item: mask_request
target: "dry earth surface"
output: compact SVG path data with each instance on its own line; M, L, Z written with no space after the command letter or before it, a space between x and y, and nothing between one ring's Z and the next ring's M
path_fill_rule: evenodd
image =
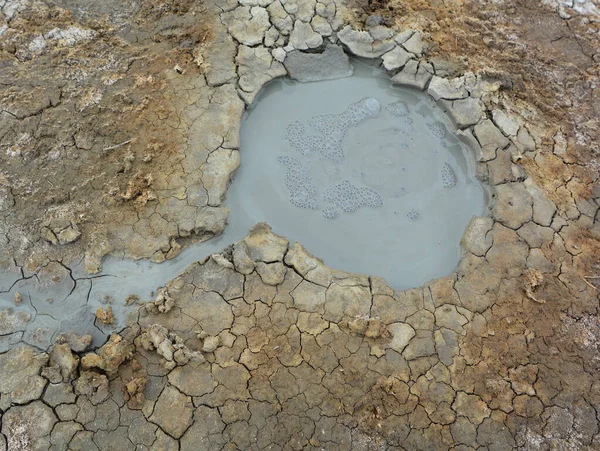
M444 107L474 151L479 179L488 184L493 197L490 217L473 219L463 239L464 255L456 273L406 292L395 292L381 279L338 272L260 224L242 241L192 266L165 286L152 302L140 302L127 327L99 349L89 351L90 337L62 334L50 350L18 343L29 318L18 306L0 311L0 339L13 340L12 350L0 355L0 449L162 450L233 449L477 449L600 449L600 380L598 296L600 277L598 153L600 140L600 15L595 1L440 1L398 0L362 2L251 0L209 2L141 0L96 2L84 0L49 2L0 0L0 270L15 279L36 277L43 286L63 283L77 265L98 273L104 254L160 261L175 257L183 246L221 233L228 213L223 204L228 184L239 164L239 118L265 82L285 74L301 50L319 54L327 43L343 45L350 54L381 59L396 83L424 88Z

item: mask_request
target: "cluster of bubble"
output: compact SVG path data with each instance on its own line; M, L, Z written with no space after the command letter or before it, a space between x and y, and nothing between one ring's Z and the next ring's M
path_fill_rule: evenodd
M343 162L344 154L341 144L348 128L357 126L366 119L378 116L380 109L380 104L375 98L364 98L350 105L347 110L339 114L331 114L315 116L308 121L309 125L322 135L306 135L304 125L297 121L289 125L286 130L286 139L294 149L304 155L309 155L316 152L320 153L323 158L330 159L337 162Z
M326 151L332 152L332 149L334 153L339 152L338 148L329 149L330 145L335 143L325 143L323 137L312 135L306 135L304 124L299 121L295 121L287 126L285 137L288 142L291 146L293 148L303 156L308 156L313 154L318 151L323 151L324 148L327 147Z
M406 215L408 219L413 220L414 220L418 219L419 215L419 214L416 210L412 209L408 211L408 212Z
M446 136L446 131L442 123L438 122L436 122L432 124L427 124L427 126L431 134L436 137L440 139L442 139Z
M289 191L290 195L290 202L295 206L299 208L316 210L320 208L316 199L317 195L317 190L310 177L309 173L299 161L292 157L288 156L280 156L277 160L287 168L287 172L285 178L285 184Z
M305 136L305 131L303 123L299 121L295 121L287 126L286 131L285 138L294 149L299 152L303 155L310 155L313 150L309 145L308 141Z
M394 116L399 117L407 116L409 112L408 108L404 102L403 101L399 101L399 102L392 103L387 105L385 109L389 112L388 113Z
M452 168L448 163L444 163L443 168L442 166L441 172L442 186L445 188L451 188L457 185L457 181L456 176Z
M335 219L339 216L339 212L336 208L332 207L327 207L322 210L323 217L327 219Z
M353 212L360 208L365 206L370 207L378 207L384 204L380 195L372 189L367 187L357 187L352 185L349 181L345 180L338 184L334 184L327 187L322 196L323 200L333 204L343 211L347 213Z

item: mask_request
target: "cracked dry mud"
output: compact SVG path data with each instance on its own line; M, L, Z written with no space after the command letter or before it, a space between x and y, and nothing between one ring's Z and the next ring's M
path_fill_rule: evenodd
M600 449L600 406L598 292L598 228L599 20L595 1L402 1L342 3L333 1L101 2L66 0L54 3L0 0L1 101L0 116L0 290L13 305L0 312L0 400L0 449L162 450L233 449ZM244 108L270 79L285 75L296 59L323 52L327 44L341 44L349 54L380 59L395 83L424 89L441 104L473 149L479 179L488 184L493 198L489 217L474 218L463 237L464 254L455 273L411 290L397 293L379 278L338 272L261 224L254 227L245 239L191 266L168 283L151 302L138 302L126 327L98 349L90 350L91 338L32 327L36 319L26 308L28 294L9 292L15 281L29 278L49 293L71 293L78 285L93 284L104 255L161 260L174 258L182 247L222 232L226 222L225 192L239 162L239 121Z

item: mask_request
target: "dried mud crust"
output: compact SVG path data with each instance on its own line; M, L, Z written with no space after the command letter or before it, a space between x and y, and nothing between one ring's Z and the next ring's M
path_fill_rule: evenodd
M600 21L599 16L579 14L580 8L571 9L568 5L583 3L599 6L594 0L585 2L553 0L535 1L505 0L453 0L441 2L422 0L393 0L371 1L357 0L349 3L353 23L362 24L369 15L380 15L386 24L403 28L416 28L425 32L430 42L430 58L452 59L456 70L470 70L481 73L502 83L502 88L511 93L510 98L503 99L502 106L508 110L535 107L529 118L532 126L540 121L553 127L568 137L570 149L580 152L588 158L600 151L598 117L600 113L599 63Z
M490 218L474 218L463 238L464 256L455 274L399 294L377 278L347 274L327 268L321 261L259 224L245 240L190 267L161 291L155 301L141 307L128 328L94 352L85 354L90 337L61 336L48 354L23 346L0 355L0 450L7 449L201 449L600 449L600 412L598 292L598 171L593 157L598 112L586 101L597 95L595 68L579 55L538 63L536 33L547 32L549 22L569 35L546 46L591 41L597 22L560 8L517 3L461 3L432 8L425 2L405 2L379 17L362 17L364 5L352 12L333 2L257 5L223 2L205 15L219 18L191 53L202 74L189 78L200 84L185 93L210 92L204 126L181 134L203 140L220 123L239 125L240 104L251 101L264 82L285 72L285 59L293 57L287 42L314 53L330 35L354 55L381 57L394 82L425 89L444 107L474 151L478 177L489 185L494 198ZM220 197L238 160L234 144L225 146L227 126L206 147L208 154L201 179L210 200L210 185ZM85 224L45 225L44 236L65 241L81 232L79 240L63 248L76 249L85 241ZM503 51L482 51L473 37L485 23L480 17L492 17L501 24L491 34ZM146 198L152 184L142 178L136 205L142 211L164 203ZM506 75L496 66L511 54L505 49L516 41L521 51ZM518 22L525 23L533 14L541 20L539 29L519 35ZM454 26L439 11L454 11L456 40L444 42L442 34ZM119 34L143 44L148 36L127 25ZM0 315L1 327L21 321L18 308ZM581 51L593 62L597 49ZM120 201L113 208L126 210L132 204ZM398 29L381 26L393 18Z
M322 262L261 224L255 227L244 240L202 262L195 263L165 287L155 302L142 305L127 329L94 352L84 353L90 338L62 335L49 355L22 346L0 356L1 431L9 449L149 449L153 450L290 449L372 450L377 449L599 449L600 440L597 412L600 401L597 342L600 332L595 314L570 315L562 312L560 299L577 299L577 303L595 302L595 291L590 288L574 295L568 292L569 282L535 291L548 280L528 277L528 270L508 259L494 260L491 254L507 250L499 230L489 251L489 262L479 261L478 278L498 285L494 304L484 309L470 302L475 284L463 285L461 273L403 293L395 293L383 280L328 269ZM536 302L523 288L523 279L538 297Z
M227 214L221 203L230 172L236 168L237 160L229 156L230 171L223 174L207 161L210 153L218 149L231 155L238 146L236 126L244 106L231 84L209 89L194 59L193 50L211 35L206 13L207 4L140 2L122 4L105 5L114 17L101 10L96 17L74 20L75 1L61 6L73 6L73 12L60 7L61 3L50 6L35 2L22 2L23 8L9 17L5 14L0 43L2 54L0 133L0 204L2 248L0 259L5 267L13 261L28 274L50 261L76 262L84 255L87 272L98 272L102 256L108 253L129 258L150 258L157 262L178 254L180 247L176 240L189 237L204 239L222 232ZM118 7L131 14L124 25Z

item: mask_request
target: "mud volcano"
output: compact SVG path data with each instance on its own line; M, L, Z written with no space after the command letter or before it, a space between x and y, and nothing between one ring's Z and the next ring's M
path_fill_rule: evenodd
M347 271L382 276L398 290L416 287L431 279L451 274L459 261L461 237L472 216L485 215L486 203L484 189L475 178L470 149L457 138L449 121L429 96L413 90L391 86L388 78L358 63L353 76L343 79L305 83L281 79L270 83L255 100L242 125L241 155L242 163L228 194L228 205L232 210L231 223L239 213L244 223L269 222L275 231L304 244L309 251L323 258L326 264Z

